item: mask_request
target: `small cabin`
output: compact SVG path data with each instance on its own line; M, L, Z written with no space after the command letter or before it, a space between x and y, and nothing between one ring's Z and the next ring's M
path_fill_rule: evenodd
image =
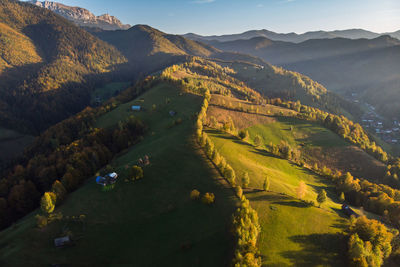
M132 105L134 106L131 106L131 110L134 111L141 111L141 106L136 105Z
M359 215L347 205L345 204L343 204L341 210L342 208L342 210L346 215L350 217L351 216L359 217L357 216Z
M116 183L118 177L117 173L113 172L108 174L103 177L101 176L97 176L96 179L96 183L100 185L105 186L110 185Z
M63 247L70 244L71 242L71 240L69 236L67 236L63 237L54 239L54 243L55 247Z

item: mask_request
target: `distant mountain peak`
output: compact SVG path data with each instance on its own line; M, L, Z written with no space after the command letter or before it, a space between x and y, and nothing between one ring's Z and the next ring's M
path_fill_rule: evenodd
M214 35L210 36L203 36L192 33L183 35L188 38L199 41L218 41L223 42L241 40L246 40L251 39L255 37L264 37L274 41L282 41L286 42L299 43L312 39L331 39L335 38L358 39L374 39L384 34L375 33L370 31L359 29L338 30L332 31L322 31L322 30L306 32L301 34L293 33L295 32L287 33L278 33L264 29L261 30L251 30L241 33L237 34L223 35L218 36ZM396 32L386 34L396 38L400 39L400 31Z
M108 14L105 14L98 16L95 15L85 8L68 6L57 2L45 1L41 2L41 1L32 0L27 2L43 8L48 9L62 16L80 26L89 27L95 27L100 28L104 30L116 30L127 29L131 27L129 24L124 24L117 18Z

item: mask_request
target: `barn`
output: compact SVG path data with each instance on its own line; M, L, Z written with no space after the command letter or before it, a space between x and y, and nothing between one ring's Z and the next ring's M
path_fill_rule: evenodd
M141 111L141 106L133 105L132 107L131 105L131 110L134 111Z

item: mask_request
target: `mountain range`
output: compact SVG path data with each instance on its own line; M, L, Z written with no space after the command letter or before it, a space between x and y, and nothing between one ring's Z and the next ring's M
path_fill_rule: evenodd
M112 30L127 29L131 27L129 24L123 24L120 20L115 17L108 14L104 14L99 16L96 16L92 13L86 9L79 7L73 7L65 5L60 3L48 1L40 1L32 0L28 3L44 8L48 9L72 21L76 24L80 26L87 27L97 27L106 30Z
M330 90L340 93L346 97L354 93L366 102L371 103L383 114L391 118L398 116L397 111L399 107L400 97L398 92L400 81L398 73L400 66L400 41L388 35L384 35L373 39L348 39L344 38L324 39L312 39L299 43L276 41L263 37L257 37L224 42L218 41L204 41L208 44L225 51L248 54L261 58L266 61L284 68L302 73L321 83Z
M389 35L395 38L400 39L400 30L395 32L389 33L385 33L381 34L368 31L361 29L338 30L332 31L312 31L301 34L293 33L278 33L264 29L262 30L252 30L237 34L220 35L204 36L191 33L186 34L182 35L190 39L200 41L218 41L223 42L239 40L244 40L251 39L257 37L264 37L274 41L280 41L296 43L304 42L304 41L312 39L328 39L339 38L358 39L362 38L371 39L376 38L382 35Z

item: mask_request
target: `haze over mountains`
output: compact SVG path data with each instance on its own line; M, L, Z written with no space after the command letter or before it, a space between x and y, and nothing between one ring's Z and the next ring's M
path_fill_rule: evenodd
M199 35L193 33L189 33L182 35L190 39L201 41L219 41L224 42L238 40L244 40L251 39L257 37L264 37L274 41L281 41L297 43L303 42L307 40L314 39L328 39L339 38L358 39L362 38L371 39L376 38L382 35L389 35L395 38L400 38L400 30L395 32L389 33L383 33L381 34L361 29L338 30L332 31L312 31L301 34L293 33L278 33L264 29L262 30L252 30L242 33L238 34L234 34L205 36Z
M204 41L209 44L224 51L239 52L259 57L273 64L308 75L313 79L320 82L330 90L339 92L347 96L351 93L356 93L365 101L374 105L382 113L392 118L398 116L397 111L399 107L400 95L399 91L400 77L398 73L400 66L400 41L388 35L384 35L373 39L347 39L343 38L325 39L312 39L299 43L275 41L262 37L223 42L217 41Z
M92 13L86 9L79 7L73 7L65 5L60 3L48 1L42 1L30 0L29 3L48 9L72 21L76 24L80 26L87 27L97 27L106 30L112 30L127 29L131 27L129 24L123 24L120 20L115 17L108 14L104 14L99 16L96 16Z

